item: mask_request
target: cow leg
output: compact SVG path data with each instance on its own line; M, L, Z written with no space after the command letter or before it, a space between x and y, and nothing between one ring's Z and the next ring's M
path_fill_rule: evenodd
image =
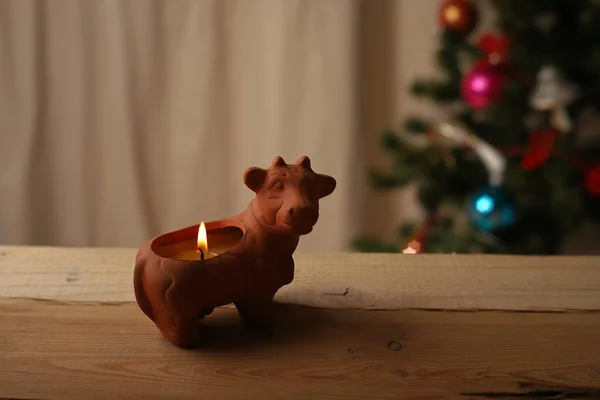
M252 329L260 329L268 327L272 324L274 311L273 308L273 300L274 294L269 294L271 295L250 298L241 300L234 303L245 325Z
M161 329L166 338L177 346L185 348L190 348L197 344L200 336L200 332L198 320L194 319L177 320L175 325L165 329Z

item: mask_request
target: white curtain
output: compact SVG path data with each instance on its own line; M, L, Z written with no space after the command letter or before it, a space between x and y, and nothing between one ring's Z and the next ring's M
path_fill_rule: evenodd
M300 251L345 251L352 237L359 232L389 233L409 210L395 197L371 193L365 181L366 165L376 165L381 154L377 135L412 107L403 103L412 67L415 74L427 73L435 44L435 12L438 1L274 0L122 0L82 1L0 0L0 243L82 246L135 246L154 235L196 223L228 217L244 209L253 194L242 183L242 173L248 166L268 166L276 154L293 163L300 155L309 155L316 171L334 176L339 184L333 195L322 200L321 218L314 232L301 240Z

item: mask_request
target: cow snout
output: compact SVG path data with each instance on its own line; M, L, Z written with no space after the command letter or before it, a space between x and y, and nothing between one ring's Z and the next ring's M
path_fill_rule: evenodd
M291 207L288 209L287 216L288 224L300 233L304 233L305 231L309 231L316 223L318 219L318 211L316 207L310 206L303 207Z
M288 212L289 216L295 219L302 220L306 219L309 220L318 216L318 212L316 211L315 207L310 206L306 207L291 207Z

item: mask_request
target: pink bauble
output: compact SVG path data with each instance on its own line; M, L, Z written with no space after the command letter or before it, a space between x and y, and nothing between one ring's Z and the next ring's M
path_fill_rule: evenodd
M492 65L484 64L477 64L473 69L463 76L461 84L461 90L463 99L472 109L481 109L487 107L501 96L505 83L507 79L507 75L499 68Z

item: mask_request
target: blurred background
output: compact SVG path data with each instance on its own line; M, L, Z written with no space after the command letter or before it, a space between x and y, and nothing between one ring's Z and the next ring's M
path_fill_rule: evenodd
M428 250L428 231L433 229L430 252L473 252L598 254L600 235L592 217L577 211L598 206L580 196L569 197L568 228L557 215L562 214L562 202L546 212L552 217L518 218L502 233L463 210L471 207L483 212L481 199L510 205L517 215L526 215L523 199L503 200L486 191L489 171L481 175L468 161L484 166L495 157L520 166L507 152L480 153L465 131L493 144L494 135L486 136L485 125L511 118L487 112L474 98L466 99L461 79L443 72L454 67L440 60L440 48L468 53L497 67L498 44L485 54L473 55L465 44L487 51L476 41L489 32L501 35L503 28L519 39L534 14L558 29L576 29L556 21L564 4L578 1L512 1L516 8L499 8L495 1L366 0L120 0L86 1L0 0L0 244L137 247L152 236L198 223L228 217L242 211L254 195L242 182L243 171L250 166L267 167L277 154L290 163L307 154L315 171L336 177L337 191L321 201L321 217L314 231L302 239L298 251L402 251L412 239ZM577 131L576 115L583 109L561 91L552 106L536 106L507 96L507 103L522 110L518 124L500 127L512 141L501 144L530 150L532 133L556 129L552 143ZM416 136L427 141L448 122L462 145L434 143L437 149L447 149L460 167L450 176L435 174L438 163L415 171L398 141L408 119ZM557 47L516 39L514 64L537 51L559 66L557 70L579 86L592 87L595 77L551 57ZM461 188L454 212L443 213L444 189L433 204L422 201L418 178L450 182L458 176L472 176L472 183L453 185ZM583 192L595 199L589 156L584 170L558 178L557 187L565 187L564 180L575 182L568 193ZM446 77L453 82L445 99L426 100L427 88L411 89L416 79ZM408 169L412 174L392 182L370 170ZM521 71L535 81L547 60L540 56ZM592 50L575 46L581 53L597 55L599 32L585 31ZM551 122L533 127L522 116L532 108ZM542 246L530 228L561 233ZM592 7L592 26L599 6L592 0L578 3L579 11ZM562 171L570 171L570 167L550 160L536 163ZM519 99L534 92L535 87L525 85L514 90ZM454 222L462 213L472 220L462 232ZM514 196L528 183L522 180L506 190ZM550 186L540 191L545 202L556 191ZM459 74L466 75L475 61L466 61ZM520 245L505 241L506 237L519 237ZM599 100L595 91L582 98ZM555 122L561 115L571 126ZM430 159L439 153L418 152ZM472 193L483 193L474 204ZM440 219L445 230L434 230ZM511 12L520 24L510 24ZM573 47L567 40L558 49Z

